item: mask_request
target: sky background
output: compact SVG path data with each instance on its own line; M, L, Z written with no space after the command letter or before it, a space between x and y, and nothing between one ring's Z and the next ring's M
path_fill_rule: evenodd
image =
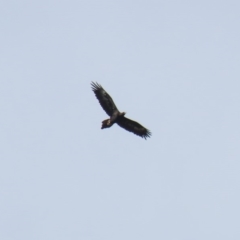
M0 5L0 193L0 240L54 240L76 239L87 240L144 240L148 239L157 240L240 240L240 92L240 2L215 0L189 1L118 1L70 0L14 1L1 0ZM90 81L98 81L113 98L120 111L128 112L126 116L141 123L152 131L152 137L147 141L116 126L101 131L101 121L107 118L90 88Z

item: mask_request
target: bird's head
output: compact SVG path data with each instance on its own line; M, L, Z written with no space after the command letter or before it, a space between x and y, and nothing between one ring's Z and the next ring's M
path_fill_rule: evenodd
M124 116L126 113L127 112L122 112L121 111L120 116Z

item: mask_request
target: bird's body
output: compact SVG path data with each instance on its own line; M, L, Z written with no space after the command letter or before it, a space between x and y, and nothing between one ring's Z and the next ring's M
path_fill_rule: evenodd
M113 101L109 94L102 88L102 86L97 83L92 82L91 85L92 85L92 89L96 96L99 101L100 104L105 111L110 117L110 118L103 121L102 122L102 129L111 127L114 123L116 123L121 127L137 135L146 139L146 138L151 136L151 132L147 129L138 123L125 117L125 112L119 112L119 111Z
M102 122L102 126L101 129L108 128L110 127L115 123L122 117L126 114L124 113L125 112L121 113L117 111L115 111L112 115L110 119L107 119Z

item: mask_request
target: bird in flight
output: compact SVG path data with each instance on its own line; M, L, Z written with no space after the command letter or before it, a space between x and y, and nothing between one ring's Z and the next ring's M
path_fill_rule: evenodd
M121 127L128 131L133 133L145 139L146 139L151 136L151 132L137 122L127 118L123 115L127 114L124 112L120 112L117 108L114 102L111 97L103 88L100 84L92 82L91 84L92 88L93 91L100 104L110 118L102 121L102 125L101 129L108 128L109 128L115 123L116 123Z

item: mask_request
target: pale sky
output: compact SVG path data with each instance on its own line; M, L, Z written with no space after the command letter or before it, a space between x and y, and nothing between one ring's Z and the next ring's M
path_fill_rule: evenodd
M55 1L51 0L33 1L8 1L2 0L0 4L0 155L0 239L5 240L134 240L227 240L240 240L240 235L240 42L240 1L105 1ZM152 137L147 141L114 125L111 129L101 130L101 121L108 117L99 104L91 89L90 81L99 82L112 97L120 111L125 111L130 119L137 121L152 131Z

